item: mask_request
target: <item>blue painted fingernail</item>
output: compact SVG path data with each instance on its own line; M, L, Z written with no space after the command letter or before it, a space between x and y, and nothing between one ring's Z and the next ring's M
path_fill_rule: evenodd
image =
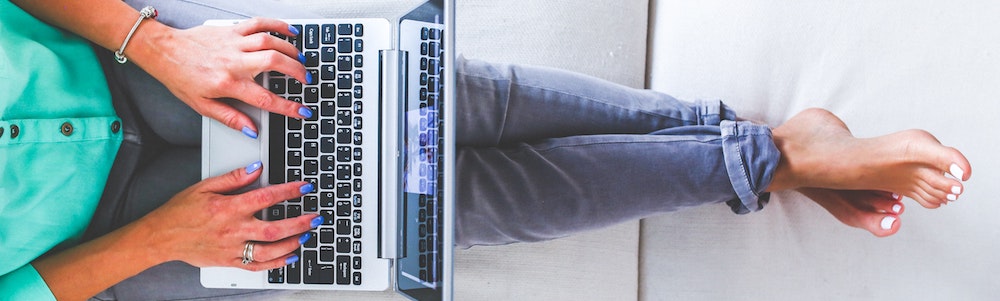
M312 192L314 189L314 187L312 183L308 183L300 187L300 191L302 194L306 194Z
M307 63L306 62L306 59L304 55L305 54L299 53L298 56L299 61L303 64ZM307 82L309 76L307 75ZM308 74L308 72L306 73Z
M309 84L313 84L313 79L311 73L312 72L307 72L306 75L306 83ZM304 65L304 60L303 63Z
M312 220L311 223L311 228L315 228L322 224L324 222L324 218L322 216L318 216Z
M295 255L290 256L292 257L287 258L285 262L287 266L288 265L299 261L299 256Z
M258 133L247 126L244 126L241 132L245 135L251 138L256 139L258 138Z
M314 115L313 114L312 110L306 107L301 107L298 111L299 114L304 118L310 118Z
M246 167L246 174L248 175L253 173L260 169L262 166L262 162L258 161L253 163L252 163Z
M289 31L294 35L299 35L300 33L298 29L292 25L289 25Z
M299 240L299 244L301 245L307 242L311 237L311 233L309 231L301 236Z

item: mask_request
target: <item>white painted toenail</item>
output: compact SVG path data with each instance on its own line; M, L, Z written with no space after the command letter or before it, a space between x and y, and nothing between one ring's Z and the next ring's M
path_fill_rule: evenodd
M947 197L948 200L951 201L957 201L957 196L953 194L948 194Z
M892 211L895 213L899 213L902 208L903 207L899 204L895 204L894 206L893 204Z
M953 176L959 180L965 181L964 180L964 170L956 164L953 163L950 167L949 169L949 173Z
M960 195L962 191L961 187L957 186L953 186L951 190L952 193L958 195L959 193Z
M884 230L888 230L892 228L892 226L896 220L896 217L891 216L887 216L881 220L881 228Z

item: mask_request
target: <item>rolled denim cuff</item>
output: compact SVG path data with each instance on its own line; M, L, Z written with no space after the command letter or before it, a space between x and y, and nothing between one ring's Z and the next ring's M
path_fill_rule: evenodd
M698 100L695 107L699 118L699 125L719 125L724 120L736 121L736 113L720 100Z
M770 194L763 191L770 185L780 158L780 153L773 141L771 130L768 126L753 124L749 122L739 122L723 120L720 125L723 142L723 150L725 163L730 180L738 198L726 201L735 214L744 214L762 209L768 203Z

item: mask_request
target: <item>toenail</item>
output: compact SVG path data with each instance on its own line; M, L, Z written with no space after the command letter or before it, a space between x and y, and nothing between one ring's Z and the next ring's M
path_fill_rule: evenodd
M956 164L953 163L950 167L949 169L949 173L953 176L959 180L965 181L964 180L964 170Z
M952 194L948 194L947 197L948 200L951 201L957 201L957 195Z
M952 193L956 195L961 194L962 190L961 187L957 186L953 186L951 190Z
M887 216L882 219L881 224L881 228L884 230L889 230L893 227L892 226L896 220L896 217L891 216Z
M902 208L902 205L898 204L896 204L892 206L892 210L893 212L898 214Z

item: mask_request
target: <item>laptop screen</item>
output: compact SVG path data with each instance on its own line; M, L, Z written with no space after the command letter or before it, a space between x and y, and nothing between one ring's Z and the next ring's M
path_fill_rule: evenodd
M451 250L450 239L445 240L444 224L446 220L444 209L446 202L444 190L445 178L444 152L449 150L444 147L444 114L449 108L445 107L444 76L446 64L444 41L444 9L442 1L428 1L401 18L399 30L400 49L406 52L405 98L402 104L403 116L403 152L402 194L399 207L401 231L400 248L396 279L399 292L417 300L441 300L446 286L445 269L451 266L444 264L445 247Z

